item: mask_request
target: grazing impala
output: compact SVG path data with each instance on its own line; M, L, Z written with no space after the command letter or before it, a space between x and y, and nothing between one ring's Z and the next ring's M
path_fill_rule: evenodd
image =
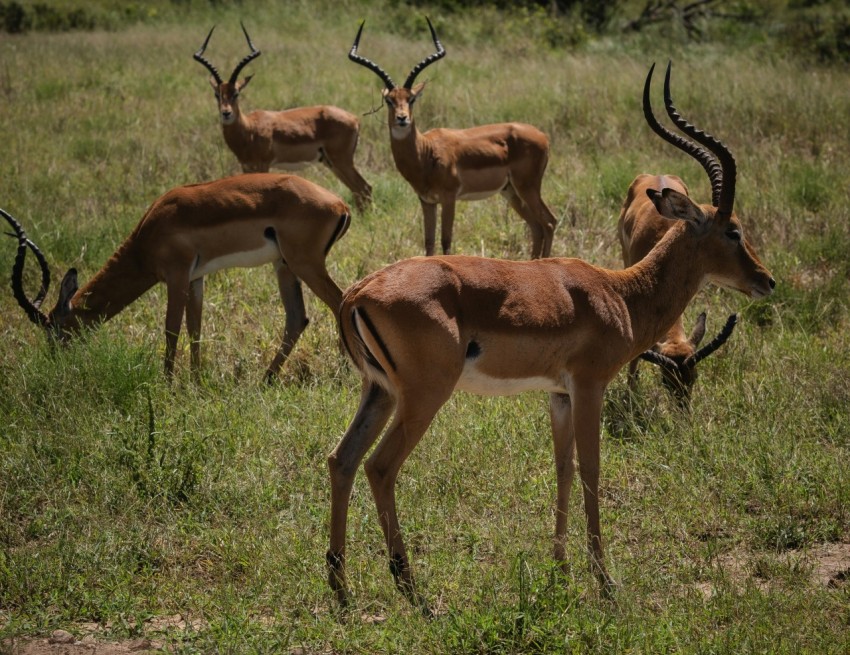
M696 365L720 347L731 335L737 321L737 315L731 315L718 335L702 349L697 349L706 332L706 314L701 313L690 336L686 332L680 315L660 342L639 357L659 365L663 383L682 407L688 407L692 387L697 377ZM674 175L652 175L644 174L637 177L630 187L619 217L618 232L625 267L632 266L648 254L654 246L676 222L662 215L646 193L649 188L658 191L669 188L688 196L688 188L680 178ZM651 128L666 141L694 157L706 170L712 185L712 205L718 206L722 184L722 168L713 154L705 148L666 129L656 119L651 108L649 77L643 93L643 108L646 119ZM670 94L670 64L665 75L664 91L665 106L669 115L681 127L682 120L676 113ZM629 384L634 389L637 379L638 357L629 364ZM749 243L742 237L745 248L750 248Z
M49 284L49 270L44 258L15 219L5 211L0 211L15 231L19 245L11 279L14 296L32 322L44 328L51 340L63 341L82 328L109 320L159 281L167 285L165 372L172 375L177 343L184 313L189 334L192 369L197 373L200 362L200 340L204 277L220 269L274 264L286 316L283 341L266 373L267 381L274 377L308 323L301 288L301 280L336 313L343 295L326 270L325 259L331 247L346 233L350 219L349 208L338 196L298 176L263 173L237 176L173 189L156 200L127 239L88 284L78 290L76 269L71 268L63 278L55 309L44 315L40 308ZM42 269L42 291L31 301L24 292L22 279L27 247L34 251Z
M206 67L211 74L210 83L216 95L225 141L239 161L244 172L268 172L272 166L293 172L316 162L322 162L354 195L356 207L360 210L365 209L371 201L371 187L355 168L354 155L359 136L360 123L356 116L337 107L327 105L295 108L283 111L255 111L246 115L239 110L238 96L253 76L238 81L239 74L244 67L261 54L254 46L243 24L242 26L250 51L236 66L227 82L223 81L217 70L203 55L215 27L211 29L201 48L194 55L194 59Z
M659 213L676 222L648 255L626 270L609 271L574 258L518 262L462 256L421 257L400 261L364 278L345 292L340 310L341 339L362 376L361 402L350 426L328 459L331 485L330 545L327 555L329 583L343 606L347 601L345 558L347 510L355 473L361 461L392 416L391 424L365 465L397 587L415 603L428 610L416 590L396 511L395 485L401 467L443 405L456 390L492 395L506 395L537 389L549 392L557 487L554 557L564 566L568 502L577 454L584 498L591 567L607 592L614 586L605 568L599 518L600 422L604 391L621 367L657 342L670 328L699 289L708 281L734 289L756 299L770 295L776 282L743 238L741 225L732 210L735 185L735 161L722 143L681 121L680 128L712 150L720 161L722 184L719 206L698 205L672 187L644 191Z
M397 169L413 188L420 200L424 216L426 256L435 254L436 206L441 205L441 242L443 253L448 254L451 247L456 200L478 200L500 192L529 226L532 236L531 258L549 257L557 220L541 198L541 183L548 162L549 144L546 135L536 128L523 123L503 123L464 129L433 129L423 134L415 126L412 110L424 87L424 82L413 86L417 76L428 66L446 54L429 19L428 22L436 51L413 68L401 88L375 63L357 54L364 23L360 26L348 58L377 74L385 84L382 94L387 105L391 148Z

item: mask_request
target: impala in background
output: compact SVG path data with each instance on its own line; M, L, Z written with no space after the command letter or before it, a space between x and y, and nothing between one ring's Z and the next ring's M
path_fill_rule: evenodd
M211 73L210 82L216 97L225 141L240 163L244 172L267 172L273 167L295 172L313 163L322 162L353 193L358 210L364 210L371 202L372 188L355 168L354 157L359 138L360 122L356 116L338 107L326 105L295 108L283 111L266 111L258 110L246 115L240 111L238 97L253 76L249 76L239 81L238 77L242 69L261 54L254 46L243 24L242 26L250 51L236 66L227 82L223 81L217 70L203 55L215 28L211 29L201 48L193 55Z
M521 262L460 256L420 257L400 261L364 278L345 292L339 314L341 339L362 377L360 406L343 437L328 458L331 494L330 542L327 557L329 583L342 606L348 602L345 565L348 506L355 474L365 455L389 421L389 428L364 465L376 506L396 586L415 604L430 611L416 589L397 514L395 486L401 467L446 401L458 390L487 395L509 395L531 390L548 391L557 483L554 558L566 568L565 542L568 504L577 455L584 499L591 566L606 593L615 585L604 564L599 512L600 426L604 390L621 368L664 336L700 288L708 282L735 289L754 299L770 295L776 283L743 237L741 223L732 211L736 170L731 154L721 143L682 121L678 127L710 149L719 160L721 186L718 205L699 205L673 187L641 189L660 214L675 222L648 255L624 271L606 270L577 259L549 259Z
M723 345L732 333L737 322L737 315L731 315L718 335L702 348L697 350L706 332L706 315L703 311L699 316L691 335L686 335L681 314L660 341L639 357L659 366L663 384L683 408L688 408L692 389L697 377L696 365ZM631 266L646 256L676 221L664 216L648 196L649 189L659 192L667 187L687 197L689 191L680 177L673 175L654 175L644 174L637 177L631 185L621 210L618 227L624 265ZM716 147L716 142L700 130L687 131L698 143L685 139L662 126L653 114L650 98L650 78L648 76L643 95L643 109L647 123L661 138L690 155L700 163L708 175L712 185L712 207L720 207L724 167L707 148ZM667 113L678 127L685 132L686 124L673 105L670 90L671 67L668 63L664 84L664 100ZM731 170L730 179L734 180L735 161L726 149L721 149L718 156L726 159L726 168ZM638 358L629 363L629 384L632 389L636 387ZM744 236L740 234L744 249L752 249ZM728 196L725 201L731 213L731 200Z
M435 129L422 133L415 127L412 107L422 93L425 83L414 85L417 76L428 66L447 54L437 37L434 27L428 22L436 52L423 60L412 69L402 87L397 87L389 75L373 62L357 54L364 23L361 24L349 54L350 59L374 72L385 84L382 94L387 106L391 148L397 169L412 187L420 200L424 216L425 255L434 255L437 205L441 205L441 244L444 255L451 251L455 205L458 200L478 200L501 192L513 209L529 224L532 236L531 258L550 256L557 220L541 197L542 179L548 162L549 140L538 128L522 123L502 123L463 129Z
M178 338L185 312L193 372L199 372L201 320L205 276L221 269L274 264L286 316L283 341L266 372L266 380L274 378L308 323L301 287L301 279L336 314L343 294L327 272L325 259L331 247L345 234L350 222L349 208L338 196L313 183L296 176L266 173L234 176L207 183L177 187L157 199L115 253L84 287L78 289L76 269L70 269L61 282L58 300L54 308L45 315L40 308L49 288L50 276L46 259L12 216L0 209L19 241L12 274L12 293L31 321L43 328L52 341L64 341L82 328L94 326L112 318L158 282L164 283L167 290L165 372L172 376ZM42 288L32 301L23 290L23 272L27 248L34 252L42 270Z

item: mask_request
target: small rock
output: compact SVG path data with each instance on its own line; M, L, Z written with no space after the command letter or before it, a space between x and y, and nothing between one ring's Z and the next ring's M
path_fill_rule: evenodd
M142 638L129 642L127 645L129 651L133 652L151 649L152 643L149 639Z
M51 636L48 640L49 643L54 644L73 644L76 640L74 636L70 633L64 630L55 630L51 635Z

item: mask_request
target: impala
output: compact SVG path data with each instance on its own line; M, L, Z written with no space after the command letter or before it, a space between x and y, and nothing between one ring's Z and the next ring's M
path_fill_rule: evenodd
M706 316L704 312L699 315L690 336L686 332L680 315L660 342L639 357L659 366L663 383L682 407L688 407L691 390L697 378L696 365L723 345L732 333L737 321L737 315L731 315L718 335L702 348L697 350L706 332ZM680 178L674 175L652 175L644 174L637 177L630 187L619 217L618 232L625 267L631 266L646 256L676 221L662 215L646 193L648 189L660 190L669 188L688 196L688 188ZM706 171L712 184L712 204L717 207L722 183L722 170L712 154L700 145L687 140L663 127L655 118L651 107L649 79L643 93L644 114L650 128L666 141L697 159ZM670 68L668 64L664 85L665 108L674 121L679 121L670 94ZM629 385L634 389L637 379L638 357L629 364ZM744 247L750 247L744 238Z
M268 172L271 166L293 172L316 162L322 162L354 195L355 203L359 211L365 209L371 201L372 188L355 168L354 156L359 137L360 123L356 116L340 108L327 105L295 108L283 111L255 111L245 115L240 110L238 100L240 94L253 76L238 80L241 70L261 53L254 46L243 24L242 26L250 51L235 67L228 81L224 82L217 70L203 55L215 28L211 29L201 48L194 54L194 58L211 72L210 83L216 96L225 141L240 163L244 172Z
M184 312L190 340L191 365L196 374L199 368L202 306L205 276L221 269L274 264L286 318L283 341L266 372L267 381L275 376L308 323L301 288L301 280L336 313L343 293L327 273L325 259L331 247L345 234L351 218L348 206L337 195L297 176L265 173L235 176L207 183L175 188L157 199L115 253L84 287L78 289L76 269L71 268L63 278L55 307L45 315L40 308L51 280L46 260L15 219L5 211L0 211L14 230L19 244L12 274L12 293L31 321L43 328L52 342L63 342L81 329L107 321L160 281L167 289L165 372L171 377ZM23 289L23 272L27 247L35 253L42 270L42 289L34 300L29 299Z
M741 224L732 210L736 172L733 158L723 144L681 120L679 127L712 151L720 161L722 184L719 205L699 205L674 188L647 188L646 195L662 215L676 222L646 257L625 270L606 270L577 259L557 258L520 262L462 256L419 257L400 261L364 278L345 292L339 314L341 339L362 377L361 401L351 424L328 459L331 488L330 542L327 557L329 583L341 604L347 603L345 564L347 510L355 473L362 459L392 416L392 422L364 466L375 502L396 585L414 603L429 611L416 590L397 515L394 489L400 469L440 409L456 390L489 395L507 395L532 390L549 391L557 486L554 556L564 569L568 501L577 455L584 496L590 565L607 593L615 586L604 565L599 515L600 423L604 389L622 367L655 343L667 332L699 289L708 282L735 289L755 299L770 295L776 282L743 238Z
M548 162L549 140L538 128L522 123L503 123L463 129L433 129L423 134L416 128L412 111L413 105L423 92L424 83L414 85L417 76L428 66L446 54L429 19L428 22L436 52L423 60L412 69L403 86L399 88L377 64L357 54L364 23L360 26L348 58L376 73L385 84L382 95L387 105L391 148L397 169L413 188L420 200L424 216L425 255L434 255L437 205L441 205L441 244L444 255L450 253L456 201L461 200L478 200L500 192L513 208L529 225L532 236L532 258L549 257L557 220L541 198L541 183Z

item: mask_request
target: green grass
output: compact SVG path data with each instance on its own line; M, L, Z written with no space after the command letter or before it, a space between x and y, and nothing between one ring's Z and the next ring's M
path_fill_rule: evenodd
M279 340L284 321L271 270L229 271L207 280L202 382L192 383L184 341L171 386L162 377L164 289L157 287L102 328L67 348L52 352L3 286L0 310L0 640L101 624L100 640L149 635L177 652L440 653L597 652L846 652L850 646L850 587L838 576L830 588L814 576L823 544L850 544L849 273L850 72L844 67L811 68L776 52L653 41L601 39L571 51L540 44L541 25L481 16L430 13L450 54L427 72L428 87L415 112L419 127L464 126L508 119L540 125L553 144L543 195L561 220L552 252L619 268L615 221L629 181L639 172L676 172L704 202L710 193L702 168L653 136L642 120L639 96L649 63L673 58L675 102L687 117L725 140L739 161L738 210L748 235L779 282L775 296L760 304L712 287L697 296L685 322L706 308L711 332L734 310L744 318L728 345L702 365L692 413L683 417L665 395L654 371L642 370L639 402L627 407L623 377L614 382L605 401L601 515L610 571L622 585L614 604L602 599L587 567L580 493L573 491L566 576L551 562L554 480L546 398L540 393L499 400L459 394L448 403L404 468L399 484L400 515L421 589L439 613L427 622L394 590L366 477L358 475L349 518L349 567L355 607L346 620L337 613L325 582L329 495L325 459L355 412L360 382L337 348L333 315L308 292L309 327L276 387L263 388L261 374ZM243 18L263 55L249 67L256 77L241 98L246 110L328 102L361 114L379 104L379 81L344 59L360 18L368 20L360 50L399 79L430 50L422 17L398 4L366 3L248 3L220 8L196 5L113 31L5 35L0 42L0 144L0 206L16 216L49 257L55 281L72 265L88 280L158 196L172 187L235 173L239 167L223 143L206 72L190 58L213 22L219 26L206 54L223 71L245 54L238 20ZM373 211L354 215L351 229L329 256L330 272L342 287L389 262L423 252L419 203L393 167L382 110L364 118L358 164L376 191ZM498 199L460 205L453 240L456 252L524 259L530 246L523 223ZM303 174L352 200L335 178L314 167ZM153 619L177 614L197 623L158 630ZM0 271L11 271L14 245L3 239Z

